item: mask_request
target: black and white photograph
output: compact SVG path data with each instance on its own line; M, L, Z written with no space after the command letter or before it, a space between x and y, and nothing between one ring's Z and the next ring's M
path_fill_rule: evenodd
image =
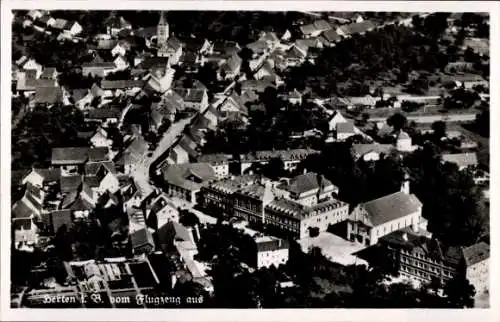
M8 164L2 164L2 186L10 186L10 201L3 214L11 232L1 241L8 250L10 294L10 309L304 309L437 308L441 309L490 308L490 12L448 11L354 10L285 10L228 10L198 10L194 4L184 10L124 9L117 4L106 9L37 8L9 10L10 46L10 70L4 69L10 106L2 106L2 127L9 122L10 145Z

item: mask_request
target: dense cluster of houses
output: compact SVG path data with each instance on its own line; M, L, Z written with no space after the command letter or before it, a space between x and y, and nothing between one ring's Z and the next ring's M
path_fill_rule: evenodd
M44 106L49 108L55 104L73 105L84 112L85 123L98 125L91 131L78 134L88 142L88 147L53 147L50 168L34 168L20 176L14 176L13 186L25 192L12 206L12 230L16 248L27 251L56 234L63 226L71 227L74 222L87 220L97 209L120 208L129 218L128 235L115 237L131 244L136 257L144 258L158 249L165 253L174 251L195 280L209 291L213 290L202 263L195 260L199 232L197 227L185 227L179 223L179 207L172 202L173 196L188 204L216 210L228 217L236 217L250 224L261 224L299 239L307 238L312 230L323 232L336 223L346 223L348 240L368 246L386 242L401 265L401 274L418 279L429 279L436 274L448 279L463 266L476 287L484 288L489 251L483 243L445 255L427 231L427 221L422 216L422 203L410 192L408 179L404 181L400 191L359 205L353 209L338 199L338 188L323 176L309 172L276 181L252 174L252 165L265 164L276 158L282 159L285 171L295 171L300 162L319 151L308 149L257 151L239 156L201 153L207 131L214 130L227 119L248 123L248 103L258 102L260 93L268 87L278 87L283 82L278 73L312 58L308 49L334 45L343 39L379 28L358 14L342 25L320 20L298 26L299 39L293 39L290 29L280 36L273 32L262 32L256 41L243 46L234 42L201 40L196 38L180 40L172 35L166 18L162 12L156 28L135 28L123 18L115 15L106 20L107 33L95 36L89 52L94 55L92 60L80 66L82 75L103 78L88 88L72 89L59 86L56 68L43 66L26 56L13 63L13 94L29 98L29 107ZM411 138L404 130L393 134L394 144L379 144L367 135L337 109L374 108L379 100L390 100L394 95L325 99L317 103L331 108L326 142L344 141L358 134L370 143L353 144L351 152L355 160L375 161L394 151L403 155L416 150ZM121 129L127 114L142 107L139 102L144 97L154 98L149 114L149 131L162 135L162 125L175 123L183 112L190 111L190 121L168 149L160 153L153 172L161 179L163 189L141 184L134 176L151 149L139 127L132 127L131 133L126 133L117 148L113 131ZM75 262L68 265L68 274L78 280L78 287L113 291L113 284L139 263L104 261ZM58 32L58 38L78 41L82 28L78 23L52 17L49 11L31 10L23 23L45 33ZM175 65L183 66L187 73L194 73L207 62L217 63L217 81L230 83L210 101L208 88L198 80L187 84L176 81ZM268 236L257 238L257 267L279 266L288 260L289 243L282 239ZM455 163L462 170L478 165L474 153L443 154L443 162ZM392 100L394 108L405 101L433 104L441 97L401 95ZM248 63L255 79L244 79L239 53L245 46L254 54ZM131 35L144 38L150 52L138 54L132 59L126 56L134 45ZM456 85L470 88L489 83L475 76L462 77ZM152 276L145 289L159 282L148 260L141 260L140 265L147 267ZM295 90L286 96L293 104L301 104L304 94ZM131 76L120 80L105 79L108 75L129 70ZM455 64L449 68L466 70L468 65ZM98 51L107 50L111 59L102 58ZM242 86L240 91L231 91L236 80ZM430 247L437 250L438 258L427 252ZM230 171L230 165L236 165L237 171ZM411 24L407 19L399 23Z

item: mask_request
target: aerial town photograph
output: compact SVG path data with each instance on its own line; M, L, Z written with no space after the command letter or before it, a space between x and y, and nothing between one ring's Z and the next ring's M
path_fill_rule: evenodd
M19 308L248 308L490 308L490 204L489 200L490 152L490 18L488 13L404 12L239 11L81 10L12 10L11 104L10 225L10 308Z

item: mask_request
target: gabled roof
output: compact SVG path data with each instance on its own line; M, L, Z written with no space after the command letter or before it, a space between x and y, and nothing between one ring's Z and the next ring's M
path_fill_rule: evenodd
M60 180L60 188L62 193L65 193L78 191L83 181L83 179L81 175L74 175L70 176L62 176Z
M139 88L144 86L145 82L142 80L102 80L101 83L101 87L103 90L110 89L118 89L135 88Z
M64 148L52 148L52 165L73 164L82 164L86 162L88 158L88 154L89 148L87 147L68 147Z
M396 192L394 193L362 204L362 208L366 211L368 218L373 226L377 226L395 219L403 217L421 210L422 204L414 194L409 195L403 192Z
M72 221L73 221L71 210L55 210L57 211L52 211L50 215L51 219L52 229L54 233L57 233L60 227L64 225L68 228L72 225Z
M344 122L342 123L337 123L336 126L336 132L339 133L355 133L354 124L353 124L349 122Z
M54 104L60 102L62 102L63 94L62 89L59 87L38 87L36 89L34 101L35 103L44 104Z
M193 191L200 189L203 184L215 178L215 174L213 168L209 164L203 163L190 163L188 164L176 164L168 165L162 169L163 176L164 180L170 184L181 187L188 190Z
M317 20L313 22L313 25L316 30L320 31L324 31L332 29L332 25L325 20L321 19L322 20Z
M61 177L61 171L59 168L55 169L33 168L33 172L36 173L42 177L44 182L51 182L59 180Z
M376 27L375 26L371 21L366 20L360 23L352 23L348 25L341 26L340 28L345 34L350 35L354 34L363 33L372 29Z
M52 27L55 29L61 29L61 30L65 28L65 27L68 22L67 20L63 19L57 18L53 24Z
M130 236L131 243L133 248L137 248L148 244L154 247L154 241L153 236L151 232L148 228L142 228L131 233Z
M93 148L88 149L88 160L89 162L93 162L108 161L108 156L109 149L106 147L97 147Z
M312 172L304 174L295 177L291 180L289 184L283 187L286 190L291 192L295 194L299 194L307 192L318 189L323 189L326 187L333 186L333 184L322 175L317 174Z
M116 173L116 169L114 163L111 161L103 161L99 162L89 162L85 164L85 175L92 176L96 175L98 172L102 167L108 171L112 173Z
M110 118L115 118L119 119L121 115L121 111L117 108L96 108L98 109L93 109L89 110L87 116L84 118L89 119L102 119L102 120Z
M57 71L55 67L46 67L43 71L41 75L40 74L40 78L49 78L53 76Z
M353 144L351 149L353 153L356 157L361 157L370 152L374 152L379 154L382 153L387 154L393 149L393 145L389 144L380 144L376 143L374 144Z
M340 40L341 40L341 36L337 34L337 33L335 30L331 29L326 31L322 34L324 38L328 41L334 43L332 42L336 42Z

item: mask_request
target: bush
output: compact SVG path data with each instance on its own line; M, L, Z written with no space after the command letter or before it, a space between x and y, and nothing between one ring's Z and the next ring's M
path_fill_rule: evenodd
M309 236L311 237L315 237L319 236L319 228L317 227L310 227L309 230Z

